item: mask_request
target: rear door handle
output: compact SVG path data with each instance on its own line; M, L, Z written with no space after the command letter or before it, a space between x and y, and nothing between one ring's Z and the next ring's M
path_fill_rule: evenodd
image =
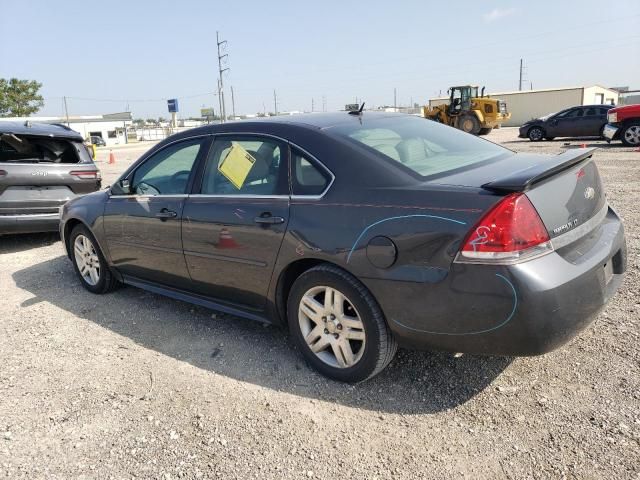
M158 218L164 219L171 218L175 218L178 214L174 211L169 210L165 208L164 208L155 215Z
M272 216L269 214L264 214L262 215L254 218L254 222L260 224L265 224L269 225L274 224L280 224L284 223L285 219L282 217L276 216Z

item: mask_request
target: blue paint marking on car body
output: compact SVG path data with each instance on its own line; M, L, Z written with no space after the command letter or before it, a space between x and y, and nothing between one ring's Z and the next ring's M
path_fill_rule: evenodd
M368 230L382 223L389 221L401 219L412 218L428 218L435 219L457 223L462 225L466 225L466 222L445 217L423 214L414 214L412 215L398 216L386 218L373 223L365 228L358 237L354 243L347 257L346 263L349 263L351 256L359 242Z
M515 287L511 281L501 274L494 274L508 284L512 290L513 294L513 306L511 311L507 318L499 324L491 328L477 331L456 333L448 332L438 332L412 328L401 323L394 319L393 321L404 328L417 332L438 335L448 335L452 336L484 334L498 329L504 326L511 321L516 311L518 303L517 294Z

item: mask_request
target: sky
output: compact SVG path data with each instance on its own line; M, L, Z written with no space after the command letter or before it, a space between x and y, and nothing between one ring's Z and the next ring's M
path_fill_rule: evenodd
M168 117L166 99L179 98L180 117L198 116L201 107L213 107L218 112L216 30L227 43L224 80L227 112L232 111L230 86L234 89L236 115L274 110L274 89L279 111L300 111L337 110L358 99L370 106L393 105L395 88L398 105L423 104L453 85L468 84L486 85L488 93L518 90L520 57L524 63L524 88L545 88L591 85L640 87L640 0L617 0L613 3L600 0L515 2L503 1L463 1L389 0L304 2L279 0L259 1L139 0L92 2L80 1L0 0L0 77L31 79L41 82L45 105L38 115L63 115L65 95L70 115L102 114L130 110L135 118Z

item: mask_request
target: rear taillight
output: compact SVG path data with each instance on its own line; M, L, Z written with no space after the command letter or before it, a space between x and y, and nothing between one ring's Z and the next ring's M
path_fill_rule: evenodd
M3 170L0 170L0 177L3 177L7 175L7 171Z
M457 263L513 263L530 259L553 251L548 233L539 215L527 197L522 193L514 193L504 198L485 215L468 235L456 259Z
M92 170L94 171L73 171L69 172L71 176L72 175L84 180L101 179L101 175L100 171L96 170Z

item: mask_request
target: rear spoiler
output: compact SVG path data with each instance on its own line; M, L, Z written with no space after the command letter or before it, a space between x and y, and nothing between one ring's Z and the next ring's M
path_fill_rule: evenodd
M566 170L592 156L596 148L570 150L556 156L552 157L548 160L519 171L513 172L502 178L482 185L482 188L487 190L501 193L508 192L522 192L528 190L532 185L557 174L562 171Z

